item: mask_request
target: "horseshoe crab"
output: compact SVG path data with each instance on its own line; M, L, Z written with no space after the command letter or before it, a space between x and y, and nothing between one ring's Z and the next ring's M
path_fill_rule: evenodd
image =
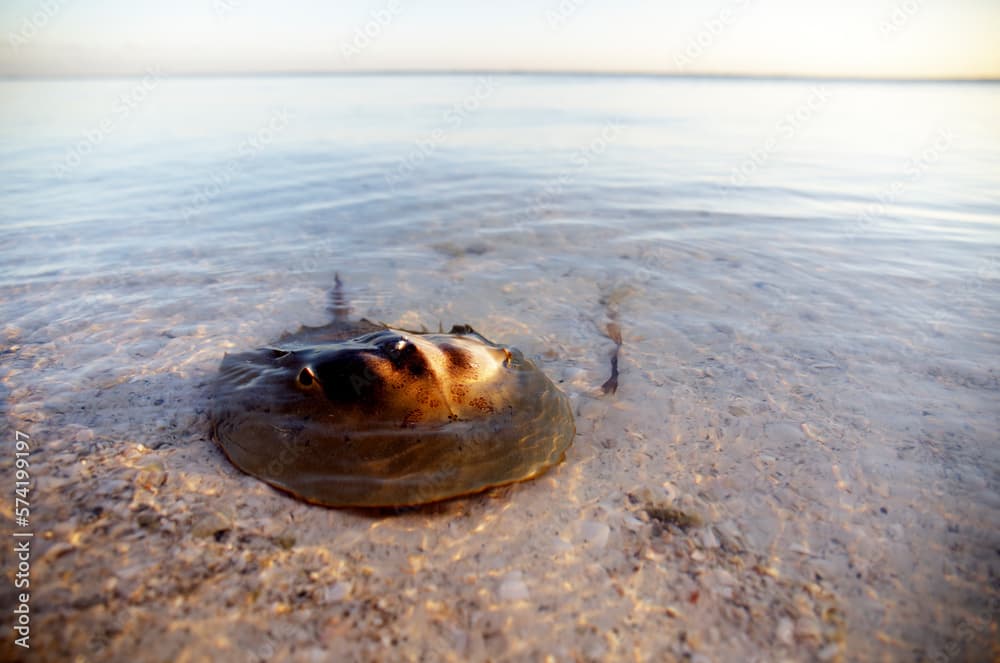
M304 327L270 346L224 357L214 384L214 400L211 415L213 437L236 467L308 502L337 507L377 507L418 505L482 491L488 488L534 478L562 461L576 431L567 397L518 349L492 342L466 325L456 325L447 333L417 332L393 328L366 320L350 321L339 276L332 294L332 323L318 327Z

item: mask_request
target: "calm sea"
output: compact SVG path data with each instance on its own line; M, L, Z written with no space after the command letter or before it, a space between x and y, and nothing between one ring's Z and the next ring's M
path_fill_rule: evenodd
M635 481L677 486L708 499L776 566L815 562L844 602L852 651L899 656L898 642L933 660L986 644L1000 538L1000 85L518 75L166 78L152 72L142 79L0 81L0 326L5 351L0 391L10 423L45 439L83 425L100 439L138 439L154 450L187 432L204 445L203 385L225 351L265 343L287 329L324 322L325 292L338 272L348 285L357 314L409 326L468 323L541 359L577 405L579 434L558 487L566 503L620 502ZM610 370L605 325L613 319L623 329L620 388L613 402L593 395ZM103 393L102 416L84 421L79 411ZM140 408L135 398L154 385L160 402Z
M141 79L0 81L1 284L62 283L77 277L145 271L230 278L271 266L315 272L362 255L367 262L417 255L444 240L511 236L526 228L563 224L578 228L579 244L588 245L587 229L613 229L616 239L634 237L648 243L706 240L728 242L752 232L762 219L783 219L781 234L755 237L764 252L841 247L852 255L871 253L868 270L888 269L888 253L906 248L906 256L891 267L923 278L944 279L996 275L1000 212L1000 85L874 83L484 75L281 77L170 79L152 73ZM540 258L552 254L550 247L531 245Z

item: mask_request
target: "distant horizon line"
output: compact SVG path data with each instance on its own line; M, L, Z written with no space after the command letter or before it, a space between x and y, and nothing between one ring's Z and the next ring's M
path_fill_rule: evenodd
M487 75L511 76L589 77L750 80L897 83L1000 83L1000 76L880 76L781 74L771 73L753 74L749 73L621 71L502 69L398 69L358 70L323 70L225 71L159 72L152 67L144 72L120 73L103 72L85 73L36 73L30 74L0 73L0 80L105 79L139 78L153 74L165 78L241 78L264 77L415 76L464 76Z

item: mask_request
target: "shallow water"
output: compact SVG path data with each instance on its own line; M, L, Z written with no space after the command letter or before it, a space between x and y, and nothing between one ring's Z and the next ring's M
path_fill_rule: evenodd
M816 583L832 594L844 620L843 652L850 659L972 660L998 647L1000 498L1000 85L530 76L375 76L166 79L152 74L144 79L0 82L0 309L5 345L0 386L8 425L38 439L38 528L56 526L58 489L113 475L116 453L154 454L191 495L235 494L235 530L247 529L261 505L345 532L337 541L299 534L315 554L352 554L359 542L394 549L418 580L486 545L492 560L462 570L498 580L498 597L558 602L548 620L514 610L435 645L456 655L506 657L546 651L548 635L571 642L584 622L606 634L657 603L648 579L668 569L621 578L631 524L627 496L643 489L692 500L717 533L731 533L784 578ZM349 284L356 314L408 327L467 324L538 359L575 403L579 433L564 465L541 480L474 504L470 523L447 513L379 521L294 504L232 471L206 439L204 387L224 352L262 345L300 324L320 325L335 271ZM663 627L638 624L629 635L596 636L585 657L655 652ZM613 345L604 330L612 320L623 328L620 388L612 398L599 395ZM590 578L588 587L559 587L527 557L554 554L559 575ZM770 659L813 637L798 620L792 635L779 618ZM367 562L378 576L403 573L390 553ZM424 611L457 592L437 577ZM708 656L725 654L726 630L701 643ZM335 593L360 594L361 582L331 579ZM602 599L602 567L619 593ZM90 453L100 457L91 475L77 466ZM73 540L73 529L55 529L50 543ZM131 651L121 638L103 645L123 656ZM518 650L512 632L542 648Z

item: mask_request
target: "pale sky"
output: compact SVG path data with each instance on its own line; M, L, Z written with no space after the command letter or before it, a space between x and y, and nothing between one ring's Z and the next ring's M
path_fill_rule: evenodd
M0 75L128 74L154 69L161 73L296 72L398 70L494 70L889 77L1000 78L1000 0L742 0L694 2L623 0L460 1L456 0L287 1L241 0L5 0L0 7Z

